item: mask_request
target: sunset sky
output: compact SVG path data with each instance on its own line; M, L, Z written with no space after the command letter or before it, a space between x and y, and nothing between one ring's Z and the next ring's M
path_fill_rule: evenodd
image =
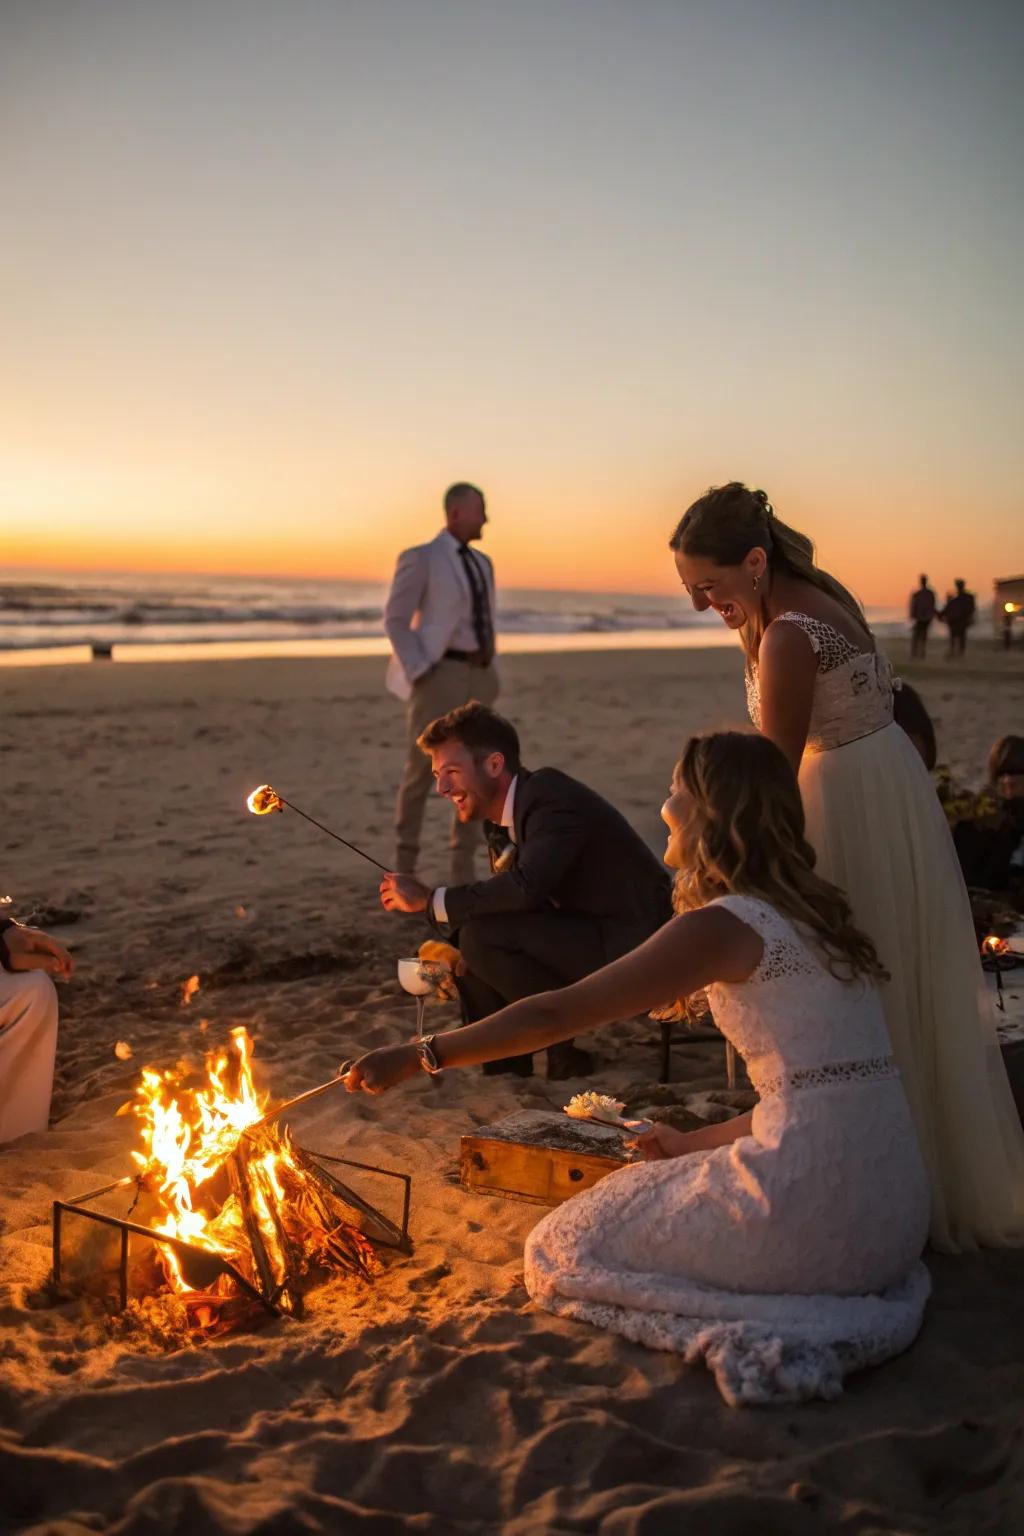
M444 484L465 476L485 488L493 520L486 542L507 584L660 592L675 582L665 542L675 518L707 484L735 477L766 487L779 513L816 537L821 557L868 602L901 602L921 569L943 589L959 574L980 591L1024 565L1020 431L1024 353L1020 273L1024 250L1024 7L908 0L250 0L5 0L0 10L0 518L0 565L387 576L398 548L434 533Z

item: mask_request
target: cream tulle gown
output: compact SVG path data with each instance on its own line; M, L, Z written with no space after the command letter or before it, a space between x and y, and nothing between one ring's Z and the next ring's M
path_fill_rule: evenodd
M791 611L774 620L799 626L819 659L810 729L799 775L810 841L818 853L818 871L848 893L857 925L870 935L892 979L882 992L887 1026L918 1132L931 1186L931 1243L947 1252L1024 1243L1024 1136L999 1051L993 1012L980 964L967 894L949 830L927 770L904 730L893 722L893 685L890 664L878 652L862 651L825 622ZM748 700L754 725L761 725L755 667L748 672Z

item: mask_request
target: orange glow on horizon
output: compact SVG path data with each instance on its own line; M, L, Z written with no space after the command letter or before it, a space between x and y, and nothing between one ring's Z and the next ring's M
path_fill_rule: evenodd
M0 567L30 577L48 574L265 578L387 584L400 549L431 539L442 525L434 473L418 475L414 486L386 481L330 503L303 483L288 493L228 479L223 501L206 491L156 481L149 487L89 484L83 471L80 499L62 474L44 485L10 476L0 495L5 531ZM531 473L483 479L490 517L481 546L494 560L500 588L651 595L684 599L667 545L669 534L687 499L712 477L698 468L672 483L573 485L564 471L541 486ZM993 503L986 527L971 529L962 518L955 489L926 504L895 483L865 506L855 490L809 478L787 485L782 474L763 476L777 491L776 513L816 539L819 561L868 605L905 608L919 572L926 571L941 599L958 575L987 603L993 579L1006 574L1003 528L1008 527L1012 509ZM136 501L148 507L145 516L131 510Z
M389 538L377 561L354 564L335 546L305 548L296 541L284 552L275 541L209 539L185 558L179 542L82 539L62 539L56 551L52 540L15 532L6 537L0 569L27 580L59 576L219 577L388 584L398 551L419 538L426 542L438 529L428 527L423 533ZM495 536L481 545L495 561L500 587L571 592L617 593L665 597L682 594L663 539L632 539L628 555L607 547L590 549L584 556L570 548L571 540L552 539L543 565L520 541ZM885 560L866 561L861 549L856 564L822 554L819 562L839 576L866 605L904 607L921 563L937 571L967 572L967 582L983 603L989 600L992 581L1003 574L1001 567L975 580L970 574L971 561L931 553L923 563L910 536L899 539L904 548L887 550ZM953 582L934 575L932 582L940 598Z

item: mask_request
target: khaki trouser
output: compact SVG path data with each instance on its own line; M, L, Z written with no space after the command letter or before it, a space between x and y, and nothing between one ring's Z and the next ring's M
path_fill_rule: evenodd
M395 819L397 838L396 869L403 873L415 873L425 804L432 787L431 759L416 747L416 739L434 719L473 699L492 706L498 694L498 680L494 665L482 668L451 659L442 659L430 672L416 682L407 705L407 720L409 749L403 777L398 793ZM481 829L477 823L462 824L454 817L451 834L451 884L469 883L475 878L474 852L481 839Z

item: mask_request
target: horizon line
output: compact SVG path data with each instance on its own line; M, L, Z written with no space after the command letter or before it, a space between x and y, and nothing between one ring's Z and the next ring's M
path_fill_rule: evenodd
M227 570L213 567L110 565L85 566L78 564L16 562L0 562L0 577L29 574L44 575L55 574L99 577L112 575L129 577L164 576L203 578L224 578L242 581L300 581L317 584L334 581L352 584L390 586L391 576L343 575L328 573L313 574L305 571L283 570L273 572L250 570ZM537 584L524 585L514 582L500 582L499 590L609 596L658 597L671 600L675 594L663 588L609 586L605 587ZM891 608L898 605L864 597L864 606Z
M95 566L76 564L23 562L15 560L0 562L0 576L26 574L57 574L101 577L105 575L130 576L151 576L212 577L257 581L305 581L318 584L334 581L355 584L389 586L393 575L342 575L330 572L317 573L285 569L272 572L255 570L240 570L211 567L127 565L112 564ZM575 593L597 595L647 596L672 598L673 594L659 588L609 586L605 587L535 584L526 585L514 582L500 582L500 586L508 590Z

